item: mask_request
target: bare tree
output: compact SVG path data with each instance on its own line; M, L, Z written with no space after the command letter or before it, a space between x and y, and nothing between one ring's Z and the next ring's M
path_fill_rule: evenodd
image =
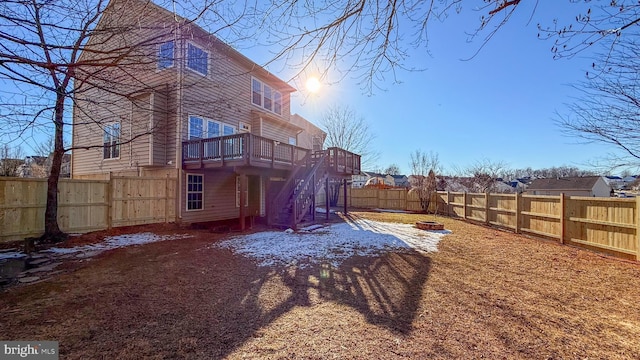
M179 4L166 2L173 9L183 10L190 18L168 14L169 21L154 24L144 18L147 8L155 5L145 0L78 0L60 1L38 0L7 0L0 4L0 77L5 87L0 95L0 139L21 139L38 133L53 136L52 160L48 181L43 241L58 241L66 237L59 227L57 220L58 181L64 152L73 149L63 146L66 127L71 124L71 105L75 105L74 116L84 119L84 124L92 124L105 131L104 115L113 114L120 101L127 101L135 107L137 96L151 89L143 79L157 59L158 45L165 41L191 35L187 30L206 13L210 18L212 24L218 22L220 28L228 28L236 18L219 8L216 1L204 1L196 5L189 2ZM117 137L112 146L117 147L155 130L144 125L145 130L132 137ZM124 14L140 13L140 21ZM105 145L100 143L85 146L99 148ZM189 86L183 82L178 86Z
M497 162L486 159L477 161L465 169L462 177L459 179L467 189L471 192L481 193L494 192L496 191L497 180L502 172L508 167L504 162L497 161Z
M438 183L436 179L436 172L440 172L441 168L438 154L431 152L428 153L421 150L416 150L415 152L410 154L410 164L411 172L410 181L413 191L416 191L420 200L421 207L424 212L428 211L430 203L431 194L437 190Z
M594 164L608 171L615 169L633 168L637 170L640 166L640 76L640 43L636 38L621 39L617 47L612 51L601 53L599 62L594 62L592 70L587 74L588 78L575 86L582 94L569 106L568 114L558 114L558 124L566 134L591 142L603 143L611 146L616 151L603 158L601 162Z
M327 109L320 121L321 128L328 134L325 143L327 147L338 147L349 151L361 155L362 159L361 167L366 168L377 160L379 154L374 147L375 134L371 132L369 124L349 106L333 105Z
M470 25L470 29L463 29L471 39L479 38L478 52L506 24L517 11L527 12L531 19L537 19L538 0L407 0L383 2L360 0L346 0L320 3L295 0L267 2L257 8L256 13L270 14L260 19L259 25L270 35L265 42L274 49L279 49L275 57L294 63L301 72L322 62L325 74L331 69L337 71L340 79L347 76L358 77L369 92L386 73L390 73L395 77L396 70L415 70L405 66L410 51L415 47L428 47L430 34L430 24L440 22L451 16L470 10L479 13L478 23ZM546 18L539 20L539 38L554 40L552 51L555 58L571 56L595 43L606 43L613 46L622 34L637 32L640 15L640 6L637 2L625 1L603 1L595 3L589 0L567 0L575 9L575 15L568 21ZM314 19L313 24L309 23L308 19Z
M0 148L0 176L15 177L19 176L19 168L24 162L22 151L20 147L11 147L5 143Z
M400 175L401 171L398 165L394 163L394 164L389 165L384 171L385 174L394 175Z
M320 122L321 128L328 134L324 144L328 147L338 147L357 154L361 155L361 167L366 168L374 162L378 158L378 153L373 149L375 136L370 130L370 128L363 117L357 115L356 112L347 106L334 105L329 107L323 116ZM332 180L329 185L330 205L334 207L337 203L339 195L340 183Z

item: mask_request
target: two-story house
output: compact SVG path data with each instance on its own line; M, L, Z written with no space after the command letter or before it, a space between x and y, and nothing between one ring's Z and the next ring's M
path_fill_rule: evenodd
M177 221L186 223L205 222L238 218L243 229L246 216L263 217L271 223L295 226L313 204L313 194L328 177L346 178L360 171L360 156L335 148L323 150L321 141L299 144L298 140L307 128L313 128L301 116L292 121L290 113L290 95L295 89L197 25L176 17L173 13L150 2L139 0L112 0L98 25L106 29L130 23L131 30L114 36L106 32L96 32L89 41L81 59L88 62L94 57L113 53L132 46L141 46L137 51L126 51L125 55L136 53L135 69L123 65L110 70L109 77L121 79L122 91L106 91L99 81L85 81L91 74L77 74L74 109L72 174L73 178L94 177L109 174L119 175L176 176L178 185L177 204Z

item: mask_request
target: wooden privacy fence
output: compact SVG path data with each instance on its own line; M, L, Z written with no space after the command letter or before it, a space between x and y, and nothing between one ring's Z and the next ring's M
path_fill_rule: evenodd
M71 233L81 233L114 227L175 221L176 213L176 179L168 177L113 177L109 180L71 180L61 179L59 183L58 202L58 222L63 231ZM0 178L0 242L19 240L26 237L39 236L43 233L47 183L45 179Z
M640 260L640 197L635 199L553 196L546 196L511 194L483 194L438 192L433 194L430 211L437 209L438 214L456 217L510 229L515 232L554 239L564 244L569 244L608 253L630 259ZM375 208L414 211L420 211L419 200L415 193L401 190L349 189L347 196L348 205L357 208Z

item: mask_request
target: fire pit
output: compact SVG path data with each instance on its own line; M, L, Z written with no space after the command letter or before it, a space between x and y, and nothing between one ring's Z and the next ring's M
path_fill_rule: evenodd
M419 221L417 222L416 223L416 227L423 230L444 230L444 225L441 223L436 222L432 221Z

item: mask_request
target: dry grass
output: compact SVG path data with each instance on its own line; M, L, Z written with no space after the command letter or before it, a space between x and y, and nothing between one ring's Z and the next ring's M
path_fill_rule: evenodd
M293 268L259 268L250 260L221 249L212 249L208 246L224 236L196 230L194 238L115 250L85 263L76 263L69 272L42 283L12 288L0 294L0 311L3 315L0 339L59 340L64 359L109 358L135 359L190 358L198 359L221 358L436 358L581 359L588 358L627 359L640 357L640 266L572 248L439 217L453 233L443 239L436 254L393 253L373 258L352 258L337 269L325 265L302 270ZM358 216L381 220L405 222L434 219L430 216L398 214L353 213Z

